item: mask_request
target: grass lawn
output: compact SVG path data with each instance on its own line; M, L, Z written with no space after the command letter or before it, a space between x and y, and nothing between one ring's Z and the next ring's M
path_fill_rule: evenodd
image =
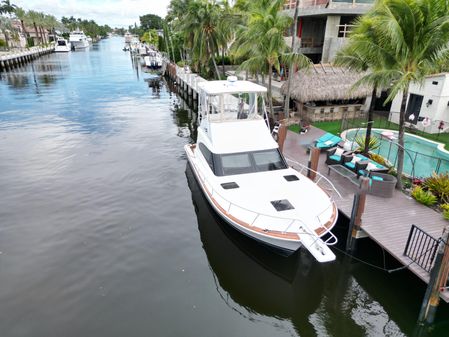
M445 145L445 149L449 151L449 133L433 134L429 134L418 130L414 130L411 133L424 138L442 143ZM324 122L316 122L312 124L313 126L336 135L340 135L341 125L341 121L328 121ZM398 125L387 120L378 118L374 120L373 127L374 128L398 130ZM364 128L367 126L361 123L366 123L366 119L361 120L351 120L351 128L363 127ZM299 124L292 124L288 129L294 132L299 132ZM410 132L407 128L405 132Z

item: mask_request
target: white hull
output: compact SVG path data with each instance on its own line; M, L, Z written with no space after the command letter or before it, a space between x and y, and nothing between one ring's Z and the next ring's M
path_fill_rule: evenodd
M67 46L56 46L55 48L55 52L70 52L71 50L71 46L69 45L65 45Z
M187 155L188 160L191 166L194 173L195 177L199 184L205 196L209 203L221 218L222 218L229 224L239 231L252 238L263 243L276 248L292 253L299 249L302 245L301 240L292 240L277 238L272 237L249 229L241 225L231 218L222 210L212 198L210 192L205 185L205 183L198 173L198 168L195 162L195 158L191 157L191 150L189 149L190 145L186 145L185 148Z
M89 44L87 40L82 40L84 41L72 41L71 43L73 46L75 50L81 49L85 49L85 48L89 47Z

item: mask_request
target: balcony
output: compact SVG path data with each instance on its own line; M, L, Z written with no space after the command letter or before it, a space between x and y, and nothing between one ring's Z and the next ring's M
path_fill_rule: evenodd
M300 0L299 7L298 16L331 15L345 15L352 14L361 15L367 12L370 7L374 4L374 0ZM296 0L287 0L284 5L284 12L293 17L296 4Z

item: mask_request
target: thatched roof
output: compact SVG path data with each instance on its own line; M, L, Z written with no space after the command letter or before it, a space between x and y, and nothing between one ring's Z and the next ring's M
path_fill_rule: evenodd
M295 74L292 81L291 94L291 98L300 102L305 102L333 100L346 100L368 97L372 91L372 87L364 85L352 90L352 87L365 73L354 72L346 68L337 67L327 64L318 64L306 69L301 70ZM287 82L281 86L281 93L285 96L287 88Z

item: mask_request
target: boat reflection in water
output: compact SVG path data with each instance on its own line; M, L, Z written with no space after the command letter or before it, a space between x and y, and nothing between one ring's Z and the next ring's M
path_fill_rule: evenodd
M275 253L267 247L241 234L221 220L211 208L200 189L189 164L187 164L186 173L194 204L202 243L217 284L217 289L225 302L233 309L244 315L250 315L254 312L266 316L294 320L295 329L301 334L307 335L314 334L315 329L309 322L309 316L316 311L321 301L321 295L324 287L322 274L323 266L315 262L312 256L306 250L300 250L288 258Z

